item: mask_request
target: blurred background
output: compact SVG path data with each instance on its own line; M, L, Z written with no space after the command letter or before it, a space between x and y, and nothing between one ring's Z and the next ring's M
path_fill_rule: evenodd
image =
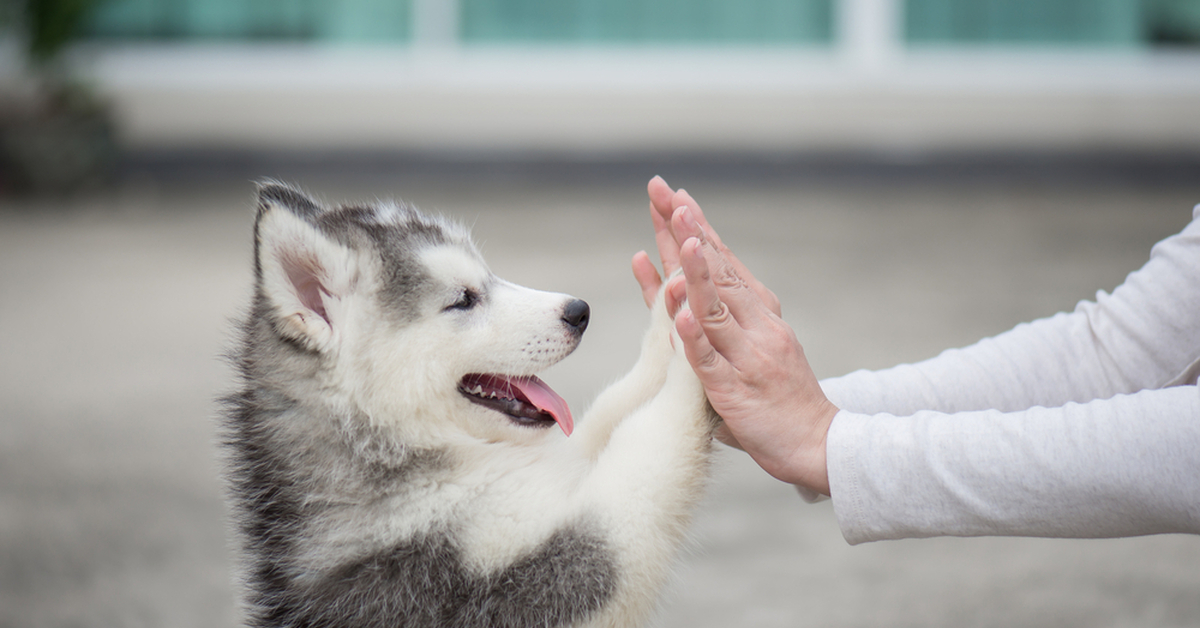
M2 75L8 84L69 83L107 108L118 144L127 150L357 150L616 155L671 151L876 153L908 158L938 151L1142 149L1194 150L1200 143L1194 112L1200 81L1194 54L1200 35L1200 4L1193 0L395 0L11 0Z
M233 386L221 354L249 293L253 180L269 176L295 182L330 202L398 198L470 224L493 269L507 280L584 297L593 307L593 322L579 351L543 376L581 413L593 395L633 362L646 313L627 266L634 251L653 248L643 186L656 173L694 193L731 247L775 290L820 377L924 359L1109 291L1146 260L1153 243L1183 228L1200 198L1200 0L5 0L0 5L0 628L216 627L237 625L214 427L215 399ZM1117 540L938 539L845 545L830 504L807 505L736 452L726 452L656 626L1199 626L1200 538L1176 535Z

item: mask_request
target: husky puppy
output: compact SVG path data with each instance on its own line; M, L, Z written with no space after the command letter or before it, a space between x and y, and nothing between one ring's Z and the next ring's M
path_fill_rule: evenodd
M223 423L230 493L241 542L246 622L252 627L495 627L636 626L650 614L704 485L714 419L701 387L681 352L671 348L672 325L660 296L633 371L603 392L577 427L565 402L535 375L575 350L588 323L588 304L569 296L538 291L505 282L490 272L463 228L394 204L326 208L292 187L270 182L260 184L254 233L255 291L235 357L241 388L227 399Z

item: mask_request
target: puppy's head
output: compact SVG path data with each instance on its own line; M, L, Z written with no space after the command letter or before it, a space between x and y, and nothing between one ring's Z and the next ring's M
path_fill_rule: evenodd
M255 242L257 296L278 340L316 359L310 372L318 395L381 426L401 431L408 440L433 444L460 438L518 442L540 440L556 425L569 435L574 425L567 404L534 374L572 353L588 324L588 304L570 296L533 290L501 280L491 273L463 228L395 204L326 208L291 187L271 182L260 185Z

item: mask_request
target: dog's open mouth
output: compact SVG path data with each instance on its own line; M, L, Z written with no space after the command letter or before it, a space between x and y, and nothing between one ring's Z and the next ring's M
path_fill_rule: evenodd
M546 384L535 376L516 377L491 374L470 374L463 377L459 384L459 392L472 402L506 415L519 424L540 427L548 427L557 423L567 436L573 432L573 419L566 402Z

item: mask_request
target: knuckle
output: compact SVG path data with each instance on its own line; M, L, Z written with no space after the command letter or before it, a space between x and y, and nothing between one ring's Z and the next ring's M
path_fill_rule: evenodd
M770 342L782 346L788 346L792 344L797 340L792 329L788 326L779 322L772 321L772 324L766 326Z
M729 309L723 301L716 300L712 307L708 308L704 315L704 323L709 326L713 326L725 324L731 319L731 315Z
M720 362L718 353L714 350L711 349L698 355L695 366L699 369L710 371L716 368Z
M790 353L799 346L799 342L796 338L796 334L792 333L792 329L786 327L775 327L767 338L768 345L775 348L775 351Z
M720 263L712 273L712 281L718 288L733 289L745 287L745 283L742 279L730 265L726 263Z
M775 313L779 313L781 310L781 303L778 297L773 292L767 291L764 300L764 302L768 309Z

